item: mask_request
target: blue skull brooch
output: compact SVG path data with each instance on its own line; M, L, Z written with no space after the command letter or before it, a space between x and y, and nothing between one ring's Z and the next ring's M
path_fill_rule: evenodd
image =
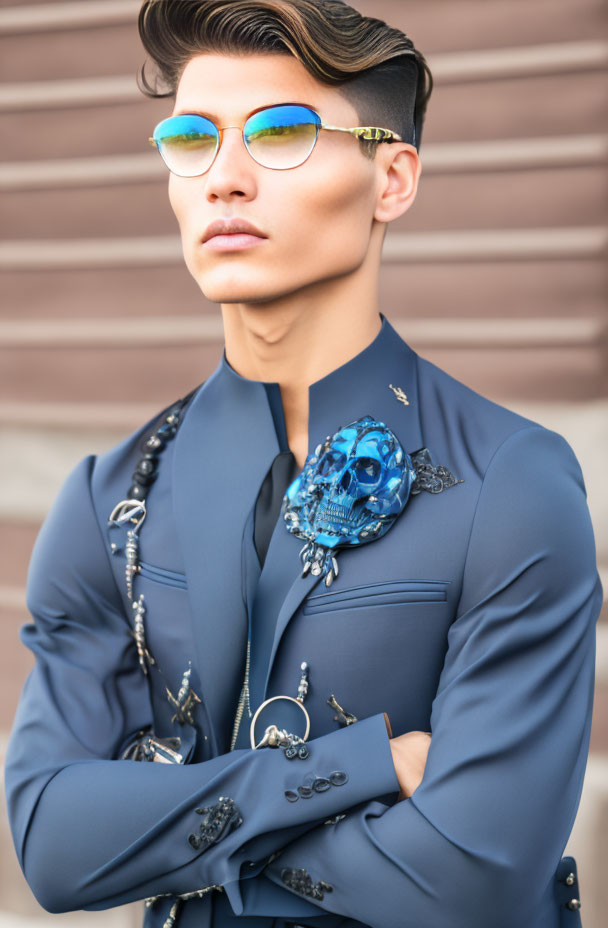
M340 429L317 446L313 454L308 455L301 473L289 486L283 498L281 510L288 531L307 541L299 553L303 564L302 574L324 575L327 588L339 573L335 552L340 547L359 545L375 540L385 534L405 507L409 497L425 490L435 494L464 480L458 480L446 467L433 465L428 448L423 448L411 454L405 452L396 436L383 422L366 415Z

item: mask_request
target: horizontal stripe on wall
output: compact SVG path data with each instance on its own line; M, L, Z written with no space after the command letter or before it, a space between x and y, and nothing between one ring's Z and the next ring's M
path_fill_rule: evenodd
M433 54L425 56L432 71L435 84L454 84L491 79L504 79L601 69L608 65L608 41L587 40L493 49ZM0 110L26 109L100 104L144 99L133 74L100 77L7 83L0 84Z
M195 314L108 319L71 318L35 319L0 319L0 348L67 347L93 346L101 348L105 346L127 347L177 345L223 341L222 317L205 314ZM479 347L567 347L594 346L605 335L608 324L603 318L578 317L574 318L563 317L513 318L423 318L393 321L393 325L406 340L420 346L464 348Z
M26 32L43 32L49 30L78 28L136 22L137 17L141 4L140 0L73 0L68 2L16 6L0 9L0 35L5 35Z
M573 167L591 166L605 163L608 159L608 134L590 134L517 139L505 139L469 142L428 143L421 154L424 175L501 170L517 171L538 168ZM0 190L76 187L86 185L110 185L167 179L167 168L158 153L151 153L75 158L39 160L31 162L0 162Z
M585 227L502 229L442 232L387 233L382 258L385 263L453 262L503 260L519 261L529 259L560 260L570 258L599 258L604 256L608 247L608 226ZM113 267L181 264L184 260L180 235L119 238L0 241L0 270L31 270L39 268L62 268Z

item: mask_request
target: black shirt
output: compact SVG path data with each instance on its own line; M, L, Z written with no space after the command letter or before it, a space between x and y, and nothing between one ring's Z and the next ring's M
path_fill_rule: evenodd
M254 522L254 543L260 562L261 567L263 567L272 534L280 513L282 499L289 484L297 477L301 471L291 449L277 454L260 488L255 505Z

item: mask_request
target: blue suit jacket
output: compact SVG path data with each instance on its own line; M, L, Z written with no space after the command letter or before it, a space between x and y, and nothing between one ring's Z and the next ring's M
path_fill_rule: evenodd
M314 575L301 576L300 542L278 518L262 570L254 550L252 512L258 490L276 454L287 447L279 384L243 379L222 357L213 375L195 392L174 440L167 444L146 500L148 511L140 532L141 571L134 579L135 596L145 593L147 645L175 695L187 665L198 697L187 763L143 763L120 755L134 735L152 728L158 737L184 734L158 673L143 674L132 633L133 611L125 588L124 534L106 524L115 504L126 497L142 441L160 420L156 416L106 454L84 457L69 474L42 526L33 550L27 582L27 604L33 618L19 633L37 659L24 684L6 756L5 785L13 839L21 867L37 899L49 912L102 909L157 896L145 911L145 926L162 926L177 896L215 885L221 888L180 903L179 928L301 925L388 928L551 928L580 925L580 914L566 903L579 895L574 858L561 858L576 815L587 761L594 689L595 629L603 598L583 476L573 449L560 434L485 398L414 352L381 314L382 329L367 349L309 387L309 450L346 424L367 413L387 423L408 453L424 447L462 482L436 494L413 495L389 532L372 543L339 551L339 575L329 589ZM250 708L277 694L296 695L301 661L309 661L309 758L287 759L282 750L249 747L249 712L245 711L234 750L230 749L251 623ZM423 781L411 796L400 802L385 715L395 736L414 729L433 732ZM196 849L191 843L204 809L218 808L221 796L233 801L241 822ZM307 791L295 802L285 795L339 770L346 783ZM345 726L326 701L331 693L358 721ZM399 402L392 387L401 387L409 403Z

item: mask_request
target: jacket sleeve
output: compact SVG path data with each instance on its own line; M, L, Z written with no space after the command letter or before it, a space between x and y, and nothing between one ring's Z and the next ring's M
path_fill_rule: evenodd
M139 667L131 626L116 586L90 494L93 454L81 461L67 477L36 539L27 576L26 601L34 620L20 628L20 639L34 653L35 663L24 682L6 752L5 789L12 838L22 871L38 902L50 913L109 908L162 893L182 894L216 884L237 900L240 871L248 856L243 846L267 855L328 817L365 800L399 791L384 712L309 741L310 757L290 761L281 750L244 748L195 764L144 763L118 757L125 739L153 722L147 679ZM284 791L296 789L307 773L326 774L339 769L348 773L347 783L315 794L308 802L289 802ZM203 828L200 808L214 809L214 828Z
M553 877L577 814L587 760L594 694L595 628L603 597L582 471L569 443L557 433L535 424L511 434L497 449L485 473L471 529L457 614L448 632L448 647L431 713L432 738L423 779L411 796L399 802L364 801L336 824L317 826L288 844L259 874L327 913L336 913L376 928L488 928L509 928L540 923L541 906L553 906ZM274 912L257 886L243 883L243 914L281 915L279 898Z

